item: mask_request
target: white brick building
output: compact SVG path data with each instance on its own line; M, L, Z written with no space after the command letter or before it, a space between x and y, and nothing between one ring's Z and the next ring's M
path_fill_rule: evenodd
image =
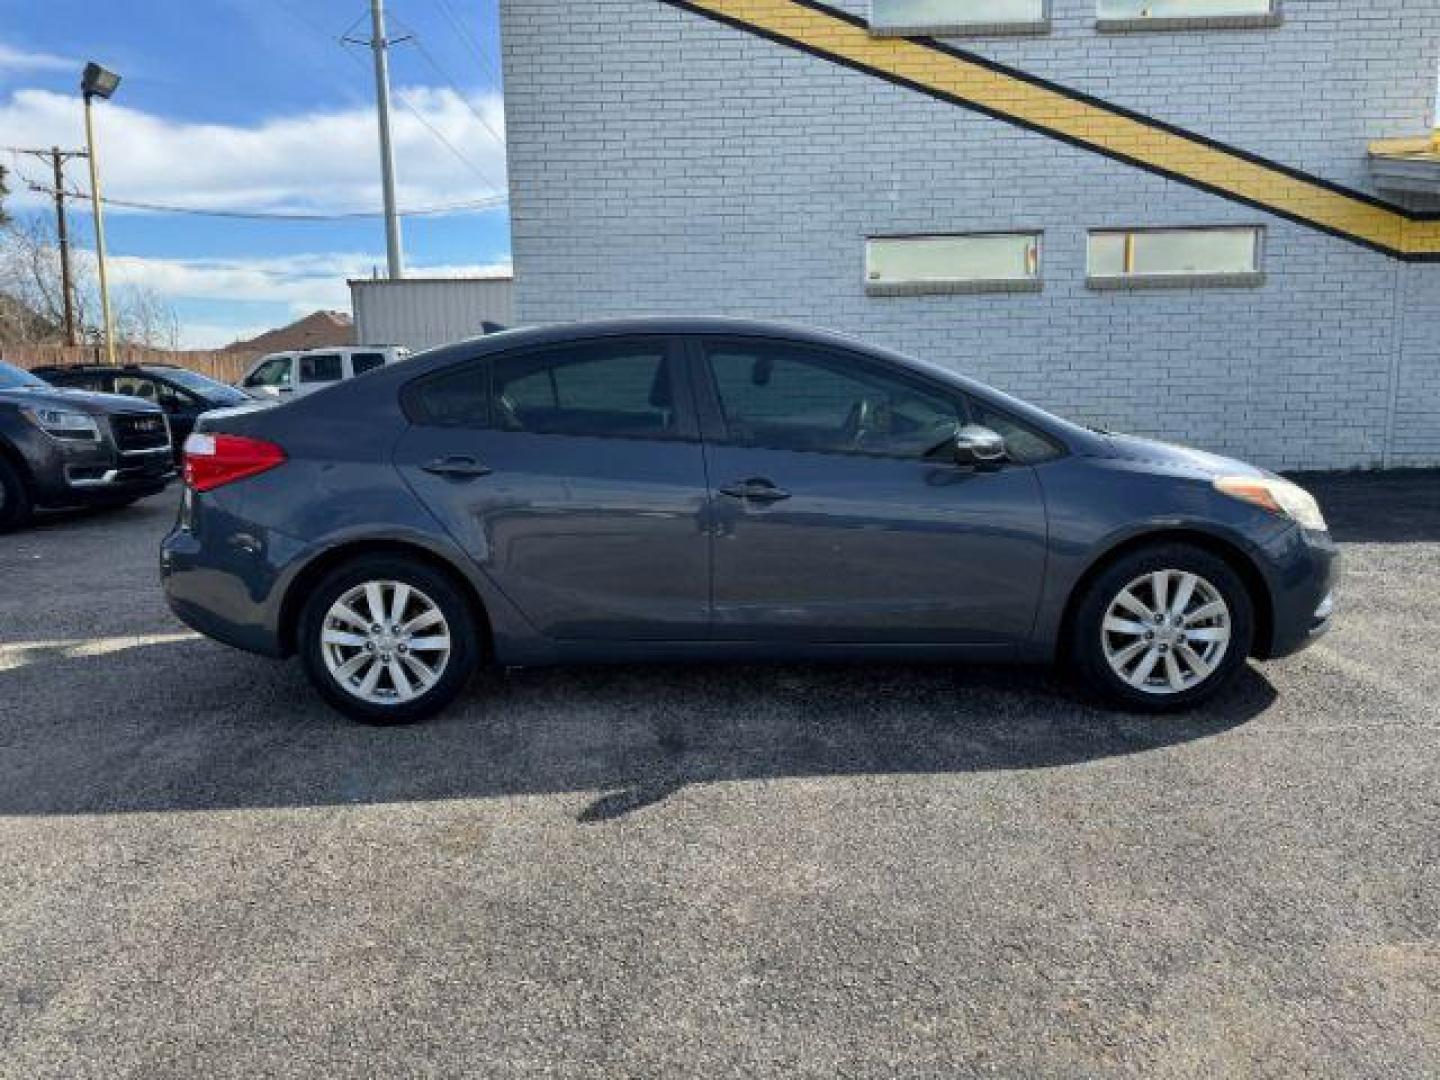
M518 316L525 323L632 314L722 314L780 318L826 326L957 368L1079 420L1168 437L1280 467L1440 465L1440 158L1423 142L1369 149L1372 142L1429 133L1440 49L1440 4L1374 0L873 0L691 0L501 0ZM1406 171L1405 189L1376 185L1377 162ZM1254 231L1158 233L1177 227Z

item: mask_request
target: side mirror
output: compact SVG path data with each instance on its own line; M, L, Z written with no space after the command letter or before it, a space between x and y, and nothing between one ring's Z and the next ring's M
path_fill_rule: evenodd
M962 427L956 432L953 449L956 464L964 466L983 467L997 466L1007 458L1004 438L992 429L980 425L970 424Z

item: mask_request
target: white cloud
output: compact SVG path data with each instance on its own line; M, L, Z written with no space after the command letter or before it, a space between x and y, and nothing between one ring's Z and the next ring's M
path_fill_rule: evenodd
M0 79L6 75L23 72L50 71L74 71L78 80L81 65L68 58L42 52L27 51L0 42Z
M349 299L347 279L368 277L375 266L383 264L383 257L373 254L332 252L256 258L211 259L180 259L127 256L113 256L108 263L112 280L118 285L144 286L172 299L207 299L288 303L297 313L322 308L348 309ZM470 277L510 273L509 262L492 264L465 264L410 267L415 276Z
M284 304L292 319L319 309L350 311L348 279L367 277L375 266L384 264L382 256L360 252L327 252L276 257L199 260L116 256L109 263L115 288L144 287L171 301L210 301ZM194 324L182 321L182 346L194 348L216 347L273 328L274 324L256 326L254 310L237 305L233 322L212 320ZM510 262L416 266L411 269L416 276L477 277L511 273Z
M128 107L117 101L98 107L97 128L107 192L118 199L213 209L284 212L347 212L376 209L381 202L374 112L367 108L302 113L265 120L250 126L180 122ZM396 91L424 120L397 104L393 111L393 134L401 208L415 208L469 201L504 192L504 149L476 117L477 112L503 137L503 104L496 94L466 100L450 89L415 87ZM78 144L83 141L83 121L78 97L25 88L0 101L0 128L7 142L22 145ZM16 186L14 205L38 204L43 197ZM425 124L441 134L468 163L462 161Z

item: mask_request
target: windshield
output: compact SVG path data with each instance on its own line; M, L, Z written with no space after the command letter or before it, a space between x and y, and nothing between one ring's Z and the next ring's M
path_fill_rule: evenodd
M184 369L167 369L163 375L166 379L211 401L235 403L248 400L246 395L235 388L204 375Z
M50 386L46 382L24 370L0 360L0 390L23 388L42 388Z

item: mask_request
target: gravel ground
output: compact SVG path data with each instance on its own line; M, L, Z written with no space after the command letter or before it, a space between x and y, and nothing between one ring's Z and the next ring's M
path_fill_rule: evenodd
M351 727L316 703L295 664L273 664L191 636L168 615L156 586L155 548L173 513L170 495L106 516L62 516L0 542L0 1076L8 1078L440 1075L1434 1076L1440 1073L1440 674L1432 644L1440 594L1440 476L1316 480L1347 551L1343 614L1335 634L1301 657L1254 668L1209 712L1176 720L1133 719L1079 704L1063 683L1024 670L864 667L574 669L482 677L462 706L420 729Z

